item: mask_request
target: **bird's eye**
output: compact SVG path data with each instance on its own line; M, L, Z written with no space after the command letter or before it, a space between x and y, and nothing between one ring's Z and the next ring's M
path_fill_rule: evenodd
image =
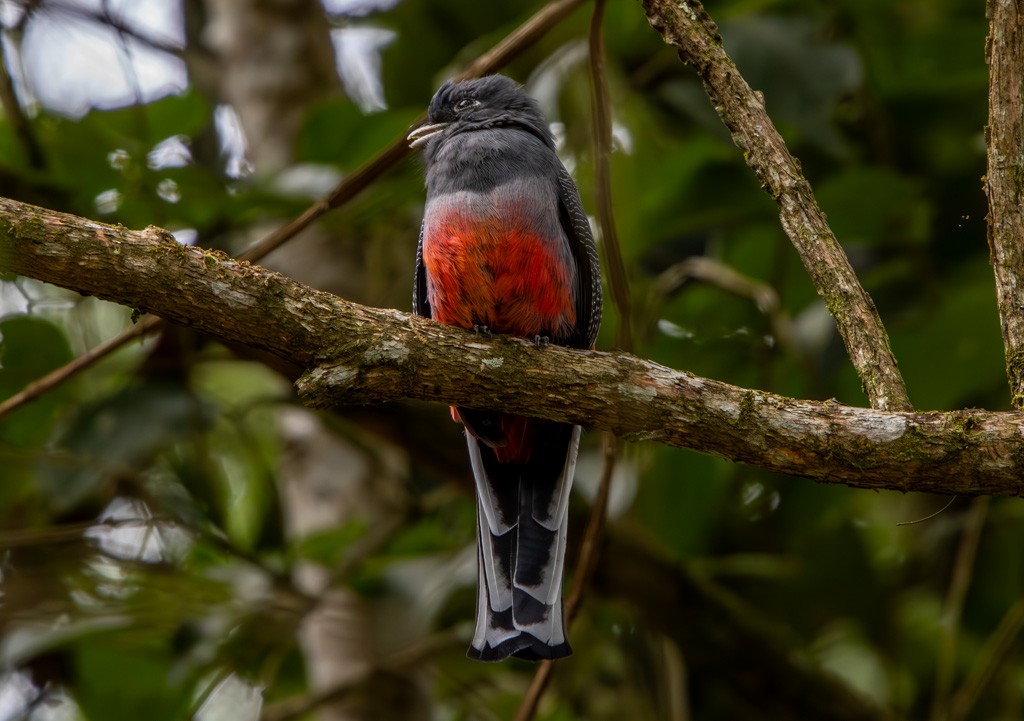
M476 106L480 104L479 101L471 98L464 98L456 102L454 108L456 112L460 112Z

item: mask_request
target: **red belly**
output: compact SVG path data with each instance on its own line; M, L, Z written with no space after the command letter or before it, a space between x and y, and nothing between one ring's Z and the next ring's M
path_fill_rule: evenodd
M423 257L427 279L428 300L433 318L441 322L466 328L484 324L493 332L533 338L538 335L554 338L568 333L576 320L572 293L573 271L559 256L557 249L562 240L543 238L527 224L510 220L511 214L496 211L481 219L447 207L430 214L424 236Z

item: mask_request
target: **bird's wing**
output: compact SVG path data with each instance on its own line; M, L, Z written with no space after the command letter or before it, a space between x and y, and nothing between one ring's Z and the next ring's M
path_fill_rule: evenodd
M566 169L560 165L558 178L559 212L560 222L569 242L569 246L577 267L576 310L576 330L570 345L582 348L593 348L601 322L602 290L599 257L586 213L583 208L576 185Z
M429 302L427 298L427 287L425 267L423 261L423 238L426 224L425 219L421 225L417 248L413 288L413 312L418 315L431 318L431 310Z

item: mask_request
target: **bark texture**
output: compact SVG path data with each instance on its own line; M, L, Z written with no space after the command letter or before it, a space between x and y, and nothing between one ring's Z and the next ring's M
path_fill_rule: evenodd
M701 378L620 353L578 351L506 338L489 340L398 311L369 308L306 287L280 275L218 253L177 244L169 234L157 228L133 231L0 199L0 268L151 312L226 340L263 349L309 370L299 382L299 390L309 405L368 404L403 398L505 410L609 430L626 439L647 439L702 451L784 473L859 487L969 495L1021 495L1024 466L1024 416L1017 413L966 410L947 413L890 412L849 407L838 403L797 400Z
M795 246L817 290L835 320L872 406L881 410L911 410L911 405L885 331L873 302L861 285L819 206L797 160L792 156L768 115L761 94L752 90L724 50L715 24L697 0L644 0L643 4L651 25L661 34L665 42L678 48L680 58L696 70L715 109L732 134L734 143L743 151L746 162L778 206L782 227Z
M1020 302L1024 287L1024 93L1024 12L1016 0L989 0L987 7L990 24L986 58L990 68L989 89L989 110L986 189L989 206L987 233L995 277L997 298L1013 405L1018 410L1024 408L1024 305Z

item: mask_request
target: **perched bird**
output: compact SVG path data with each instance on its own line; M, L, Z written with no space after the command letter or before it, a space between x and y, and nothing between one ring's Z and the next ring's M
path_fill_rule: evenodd
M601 319L601 278L596 247L575 184L555 153L554 142L539 106L511 78L495 75L474 80L444 83L430 102L427 123L409 134L410 145L424 152L427 198L417 254L413 298L416 314L485 334L506 334L583 349L593 348ZM571 654L563 622L562 582L567 526L567 507L582 428L578 426L498 412L453 407L452 416L464 426L478 497L478 598L476 628L468 654L472 658L495 662L511 655L531 660L554 659Z

